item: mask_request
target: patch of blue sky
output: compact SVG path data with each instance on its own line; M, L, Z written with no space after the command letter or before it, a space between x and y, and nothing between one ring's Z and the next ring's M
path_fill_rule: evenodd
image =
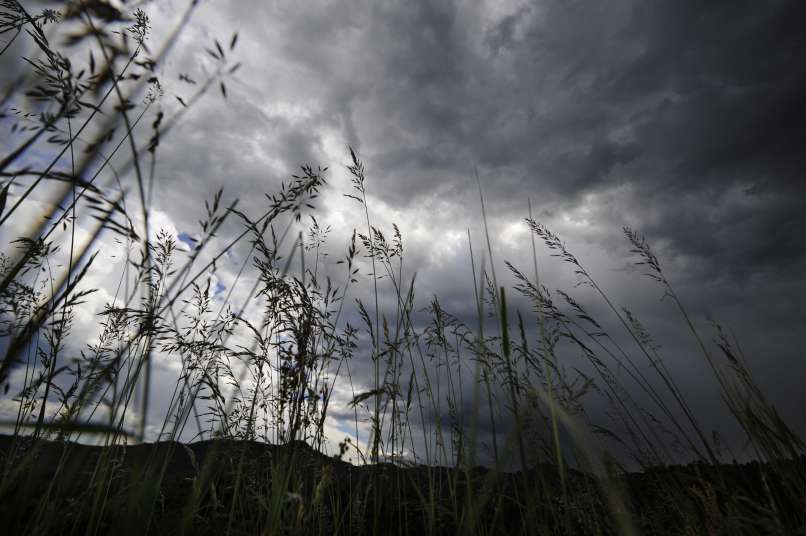
M193 237L189 234L185 232L178 233L177 239L181 242L185 244L189 247L191 251L196 249L199 243L197 239Z
M335 427L341 432L351 437L356 437L356 432L355 425L354 421L348 420L336 420ZM363 442L367 441L369 436L367 433L363 433L359 427L357 441Z

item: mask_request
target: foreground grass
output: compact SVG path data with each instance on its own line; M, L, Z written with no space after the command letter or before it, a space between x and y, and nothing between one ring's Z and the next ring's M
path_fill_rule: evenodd
M30 70L9 83L2 101L3 120L12 124L1 163L0 228L7 239L0 258L0 387L12 417L1 423L10 434L0 439L0 515L8 533L443 534L794 534L806 531L804 443L780 416L755 382L735 338L717 325L706 335L692 319L643 235L624 228L636 264L657 283L712 372L715 384L755 463L731 464L710 431L705 430L647 330L632 311L618 307L585 266L550 229L528 217L533 266L525 269L506 263L514 285L502 285L495 272L494 246L485 230L485 252L475 251L468 232L475 320L460 320L433 297L421 317L415 299L415 274L405 271L403 238L397 226L386 232L373 223L364 162L350 149L351 193L360 222L338 263L325 262L329 229L315 220L315 200L327 181L326 170L307 165L267 199L260 215L248 215L217 192L204 204L195 249L179 253L175 236L153 229L150 222L159 148L175 124L213 89L227 97L226 79L241 67L234 59L238 34L206 50L215 68L171 109L166 105L156 66L163 62L197 7L192 1L165 43L147 48L148 19L142 11L127 15L103 2L74 2L60 12L31 13L14 0L0 2L1 34L31 41ZM97 252L115 239L128 254L90 342L74 335L76 321L97 289L89 284L97 270ZM572 268L583 288L601 303L620 332L611 335L572 293L547 288L538 276L537 241ZM155 421L153 368L156 357L177 362L180 369L166 408ZM221 304L210 287L219 260L236 250L244 261ZM335 420L355 429L334 454L326 425ZM9 237L9 229L27 210L37 213L21 236ZM353 380L359 360L371 364L371 386ZM607 406L610 422L594 422L587 409L593 405ZM134 131L143 118L151 127L145 140ZM32 165L34 148L47 157L42 167ZM581 357L582 368L565 366L570 354ZM246 273L257 275L252 287L243 287ZM479 219L488 221L482 195ZM340 461L348 453L359 465Z
M357 466L318 453L302 442L280 446L248 441L210 440L188 444L165 442L109 448L5 436L0 439L0 455L7 473L0 504L6 529L12 533L219 534L535 534L610 534L618 532L610 520L607 501L598 490L595 477L572 470L567 476L567 494L564 499L556 466L541 465L524 472L494 474L494 469L477 467L467 471L455 468L384 464ZM718 466L703 464L667 467L620 475L617 480L629 498L627 508L641 534L772 534L785 527L776 526L763 506L772 496L778 507L793 512L803 505L789 503L784 489L768 465L753 463ZM379 482L384 491L377 504L373 489ZM98 469L108 460L114 469L102 475ZM793 529L797 515L783 518ZM530 506L522 502L527 495L534 501ZM753 506L756 516L745 517ZM529 490L539 480L543 487ZM423 497L430 488L436 495Z

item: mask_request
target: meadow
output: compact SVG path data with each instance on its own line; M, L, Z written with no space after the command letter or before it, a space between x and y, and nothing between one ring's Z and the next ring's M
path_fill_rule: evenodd
M496 246L488 233L467 259L476 311L448 311L436 296L424 301L415 294L416 278L404 268L405 238L397 227L379 229L367 199L373 176L354 149L345 148L351 187L344 199L354 207L357 225L348 243L332 246L315 213L330 170L305 163L275 191L266 193L263 213L249 214L222 192L199 192L199 231L191 247L153 223L152 201L161 180L157 161L175 126L190 111L203 111L205 99L231 97L227 80L243 67L237 62L238 34L211 42L204 52L217 67L188 86L191 95L164 107L160 70L198 8L194 1L161 43L149 43L150 20L142 9L125 13L101 0L70 2L58 10L33 11L15 0L0 3L0 56L27 40L31 53L14 79L3 73L0 101L0 239L0 390L0 522L6 534L731 534L806 534L806 445L759 388L735 337L718 323L704 329L692 319L648 240L638 230L622 229L634 264L652 279L707 364L727 410L753 456L738 463L703 424L637 313L621 307L556 233L528 215L530 267L505 263L514 286L492 267ZM605 323L568 291L551 289L538 271L538 246L561 260L610 315ZM177 378L159 422L153 422L156 360L176 362ZM111 288L93 288L94 273L104 270L98 249L119 244L127 255ZM211 275L233 251L243 252L234 284L220 293ZM611 422L594 422L585 403L592 396L608 406ZM372 377L369 389L353 379L360 362L369 363ZM584 357L587 373L563 365L567 352ZM345 253L325 269L325 248ZM100 292L111 297L99 312L90 310ZM479 195L479 219L487 223L484 195ZM334 421L352 429L335 438ZM90 339L80 338L88 322L96 330ZM529 303L528 315L511 304Z

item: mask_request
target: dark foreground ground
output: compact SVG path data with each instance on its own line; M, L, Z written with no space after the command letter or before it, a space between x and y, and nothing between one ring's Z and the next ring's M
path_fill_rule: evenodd
M793 489L790 477L804 474L804 460L777 465L753 464L676 466L638 473L614 474L614 479L606 482L581 472L569 471L563 483L553 465L543 465L524 473L498 473L481 467L466 471L451 468L401 467L385 464L358 467L316 452L303 443L281 446L220 440L185 444L166 442L107 449L76 444L0 436L0 534L333 534L617 534L633 531L637 534L806 534L806 500L800 489Z

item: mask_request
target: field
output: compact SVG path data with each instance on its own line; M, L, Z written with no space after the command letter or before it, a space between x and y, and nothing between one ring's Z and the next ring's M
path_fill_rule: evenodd
M689 339L696 343L750 457L737 461L704 424L636 313L621 307L558 235L530 215L523 220L533 264L524 268L506 262L507 276L495 273L495 246L489 233L468 248L475 311L448 311L436 295L425 299L415 294L416 276L404 269L405 238L398 228L378 229L368 198L373 176L356 150L344 149L351 189L343 194L358 222L338 261L326 256L329 229L315 218L330 170L305 163L275 191L266 193L263 213L249 214L222 191L193 193L201 204L198 235L188 239L156 227L151 205L161 179L157 161L176 124L211 98L232 98L227 83L237 71L238 33L205 49L215 68L191 84L192 94L175 102L163 93L160 68L190 24L197 4L193 1L163 43L149 44L150 21L142 9L125 13L105 2L73 2L59 11L33 11L14 0L0 1L1 56L18 40L29 40L32 52L17 80L2 74L0 166L0 390L0 523L9 534L806 534L806 446L760 389L732 332L716 323L704 330L692 319L649 241L638 230L622 229L635 266L654 282ZM538 269L538 246L563 262L610 318L601 320L569 291L551 290ZM155 393L157 362L175 362L173 392ZM217 267L231 257L241 262L233 286L217 288ZM103 253L118 246L127 256L110 274ZM589 412L591 397L608 407L609 422L594 421ZM568 353L583 357L585 370L564 366ZM479 221L488 222L484 196L479 182ZM369 387L354 376L361 367L372 372ZM112 281L108 288L95 288L94 281Z

